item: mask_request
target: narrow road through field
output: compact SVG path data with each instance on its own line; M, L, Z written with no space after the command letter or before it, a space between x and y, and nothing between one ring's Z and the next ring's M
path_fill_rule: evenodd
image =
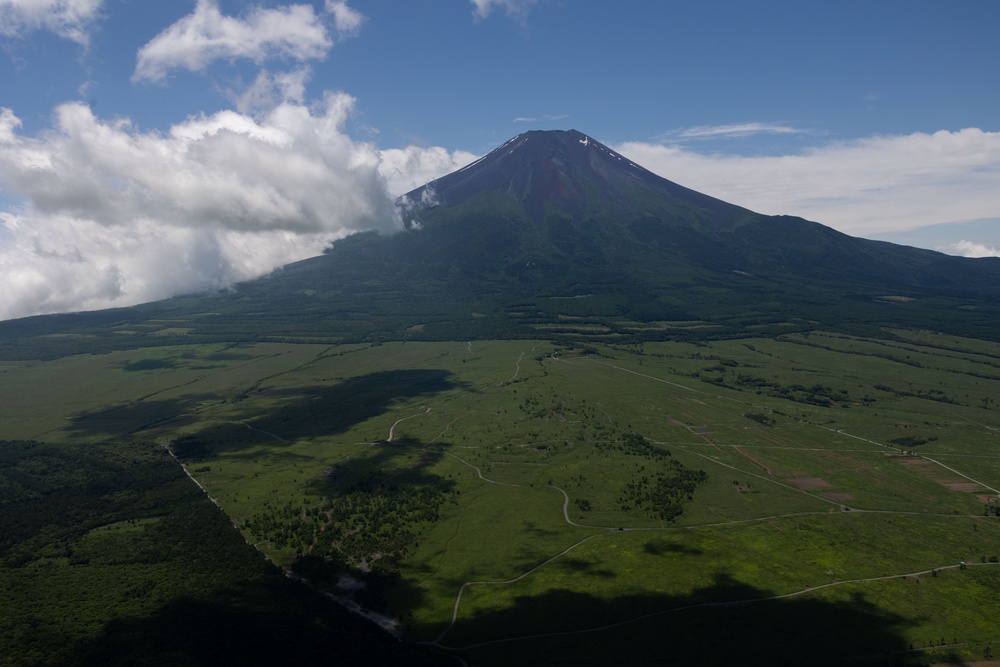
M451 622L441 633L435 640L420 642L449 649L439 643L456 623L462 598L467 588L474 585L507 585L515 583L521 580L585 543L605 533L599 533L587 537L572 545L554 556L531 569L512 579L500 581L475 581L465 582L461 587L455 600Z
M925 455L920 455L921 459L928 461L937 465L975 483L999 495L1000 497L1000 491L986 484L942 463Z

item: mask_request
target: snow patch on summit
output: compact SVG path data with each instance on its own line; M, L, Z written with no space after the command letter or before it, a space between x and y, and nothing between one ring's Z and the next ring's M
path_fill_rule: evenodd
M590 141L589 137L584 136L584 137L579 140L579 144L580 143L585 146L589 145Z

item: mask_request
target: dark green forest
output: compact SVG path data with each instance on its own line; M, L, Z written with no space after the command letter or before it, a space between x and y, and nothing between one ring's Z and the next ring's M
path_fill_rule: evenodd
M161 446L142 442L93 444L82 446L7 441L0 443L0 632L0 664L21 667L32 665L112 665L303 664L453 664L414 646L401 644L373 624L354 616L306 586L288 579L235 531L224 513L212 504Z

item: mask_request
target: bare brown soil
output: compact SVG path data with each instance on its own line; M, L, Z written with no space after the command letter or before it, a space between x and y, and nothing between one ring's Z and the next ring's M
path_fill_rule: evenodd
M984 491L982 485L963 479L957 475L953 476L942 477L942 473L949 474L940 467L918 456L905 455L901 456L892 456L892 460L910 468L920 473L932 481L952 491L973 493ZM982 498L988 496L978 496Z

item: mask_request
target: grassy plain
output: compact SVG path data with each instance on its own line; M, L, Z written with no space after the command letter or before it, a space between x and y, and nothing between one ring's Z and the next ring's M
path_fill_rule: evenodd
M247 538L278 565L292 565L315 582L397 619L405 638L456 652L472 664L507 664L527 650L542 663L561 661L571 664L653 661L659 656L719 663L881 663L927 664L946 659L984 659L1000 634L989 620L1000 614L1000 432L1000 345L921 331L900 331L879 339L818 332L756 339L604 345L530 341L416 342L348 345L268 344L167 346L38 362L0 361L1 427L6 438L76 444L131 438L167 444ZM658 482L702 470L708 477L677 496L682 514L660 514L675 505L653 499ZM341 574L366 584L356 591Z

